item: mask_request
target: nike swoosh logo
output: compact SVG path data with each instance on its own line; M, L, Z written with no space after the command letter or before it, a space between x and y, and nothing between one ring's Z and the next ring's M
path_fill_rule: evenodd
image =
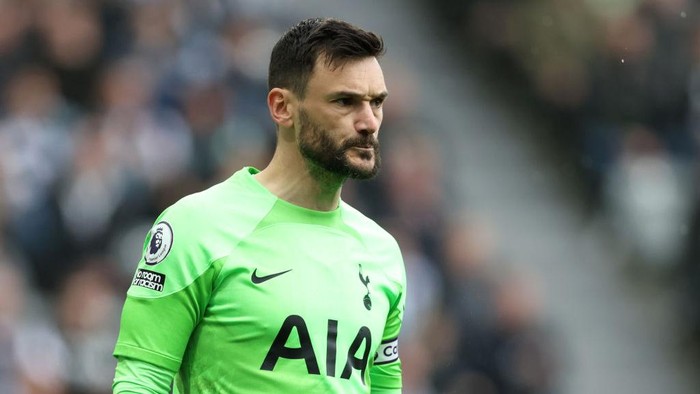
M255 284L259 284L284 274L292 270L292 269L264 276L257 276L257 267L253 272L251 276L251 281Z

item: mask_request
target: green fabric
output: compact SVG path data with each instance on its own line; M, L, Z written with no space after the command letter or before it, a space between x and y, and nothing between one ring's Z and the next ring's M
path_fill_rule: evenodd
M174 373L152 364L135 359L120 357L116 368L113 389L113 394L128 394L132 393L145 394L152 394L169 393Z
M331 213L305 209L276 198L255 180L256 169L247 167L213 188L184 198L165 211L156 221L144 244L144 252L124 306L120 333L114 356L138 359L177 373L175 379L176 391L182 393L259 393L282 392L337 393L400 393L401 381L400 360L376 358L383 364L374 366L375 355L384 343L397 338L401 327L405 295L405 275L401 255L395 240L375 223L344 203ZM153 242L162 236L162 245Z

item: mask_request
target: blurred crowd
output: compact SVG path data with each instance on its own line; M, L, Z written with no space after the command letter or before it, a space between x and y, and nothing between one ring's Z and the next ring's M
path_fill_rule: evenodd
M516 77L530 94L539 111L547 116L554 132L545 135L571 154L585 186L582 198L589 212L604 219L615 236L614 243L634 271L659 278L679 290L679 318L687 331L687 339L700 344L700 309L696 306L700 292L700 195L698 191L700 168L698 149L700 141L700 4L692 0L632 0L628 1L568 0L521 1L515 0L440 0L441 18L448 19L449 33L466 49L488 60L500 70Z
M116 339L122 302L140 256L143 239L158 213L178 199L222 180L244 165L264 167L271 155L275 134L265 106L267 68L271 46L293 22L275 1L81 0L0 0L0 394L109 393L116 363L111 354ZM350 182L344 187L343 198L373 217L397 237L404 253L410 290L401 347L406 394L451 393L555 393L563 363L557 336L545 321L537 281L499 260L498 235L489 230L488 219L446 204L450 189L439 145L415 106L411 71L388 61L384 68L392 95L387 104L382 132L384 168L380 176L372 182Z

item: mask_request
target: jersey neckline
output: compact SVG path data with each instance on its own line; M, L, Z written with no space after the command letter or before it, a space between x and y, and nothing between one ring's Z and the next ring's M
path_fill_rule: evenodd
M323 211L311 209L294 204L276 196L263 186L257 179L253 176L261 171L253 166L245 166L240 172L248 185L262 193L267 195L275 200L275 205L289 212L309 218L315 218L324 221L324 220L337 219L341 217L341 207L343 203L341 200L336 208L330 211Z

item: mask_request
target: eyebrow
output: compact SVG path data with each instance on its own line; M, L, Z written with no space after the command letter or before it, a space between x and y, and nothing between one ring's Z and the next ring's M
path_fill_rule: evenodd
M351 91L338 91L329 94L328 97L330 98L345 97L362 98L366 96L363 94ZM370 100L379 99L385 99L388 95L388 91L384 91L378 94L370 96Z

